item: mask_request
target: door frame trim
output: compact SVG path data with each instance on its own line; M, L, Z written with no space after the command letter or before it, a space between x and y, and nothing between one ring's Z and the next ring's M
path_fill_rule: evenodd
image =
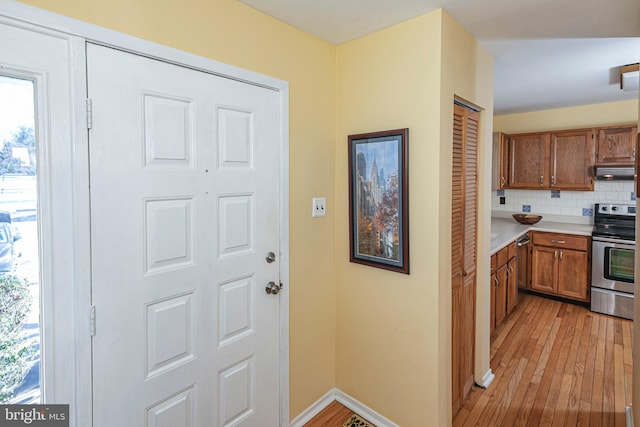
M285 287L280 293L279 404L280 426L289 426L289 272L290 268L289 247L289 83L285 81L145 40L11 0L0 0L0 16L6 18L41 27L48 32L54 31L77 40L70 52L71 91L72 119L70 126L73 144L71 164L74 178L73 183L74 196L70 210L75 220L72 233L73 259L68 260L66 267L73 276L73 315L75 319L75 336L66 338L74 343L76 362L65 375L56 376L68 384L69 375L73 376L72 386L76 409L71 418L71 426L90 426L92 422L91 396L80 392L91 388L91 349L88 331L89 308L91 304L90 282L91 276L91 266L89 254L90 242L88 230L90 226L90 215L88 177L88 133L86 127L86 69L85 42L91 42L215 75L270 89L280 93L280 171L279 176L280 278Z

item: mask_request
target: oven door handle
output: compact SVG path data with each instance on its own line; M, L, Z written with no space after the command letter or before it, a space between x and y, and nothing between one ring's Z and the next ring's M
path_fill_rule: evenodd
M614 243L612 244L626 245L635 246L635 241L616 239L600 237L595 237L595 236L591 239L595 242Z

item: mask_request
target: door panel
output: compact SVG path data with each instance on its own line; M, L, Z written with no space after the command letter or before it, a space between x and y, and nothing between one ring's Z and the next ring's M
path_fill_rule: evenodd
M588 300L588 294L589 282L588 278L589 266L588 253L574 250L562 249L560 253L559 261L558 280L558 289L557 291L559 295L575 299Z
M532 274L531 289L546 292L555 293L555 277L557 277L557 265L556 261L557 257L557 249L534 245L532 251Z
M548 187L549 183L548 168L550 151L548 134L538 133L532 134L512 135L509 140L509 188L536 189Z
M93 111L93 127L90 134L93 302L96 308L96 334L93 340L94 425L179 426L249 426L278 425L279 405L278 363L279 297L265 292L267 282L278 282L279 262L267 263L264 256L271 251L277 254L279 233L279 94L269 90L107 48L88 45L88 85Z
M592 129L583 130L551 133L551 150L552 154L551 167L551 188L560 188L568 190L593 190L593 180L592 175L593 159L595 147Z

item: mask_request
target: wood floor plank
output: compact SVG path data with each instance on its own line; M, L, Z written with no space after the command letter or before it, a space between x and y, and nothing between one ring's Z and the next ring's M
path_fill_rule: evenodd
M601 427L603 419L603 407L604 385L604 371L605 355L607 320L606 318L601 318L598 333L598 337L596 344L593 385L591 403L591 409L590 426L595 427Z
M625 409L626 405L625 400L625 386L623 354L623 349L621 344L614 344L614 400L615 426L624 427L626 423Z
M304 425L304 427L340 427L355 413L338 402L337 401L333 401L311 420Z
M576 319L573 315L573 307L569 306L563 312L561 328L561 333L559 337L560 347L560 352L555 364L545 372L545 377L549 380L544 384L548 384L548 388L546 396L540 396L546 398L539 425L551 425L554 416L556 404L558 400L563 380L563 374L569 354L570 347L575 329L575 323Z
M573 382L569 397L565 425L570 426L578 425L580 410L582 386L585 375L585 368L588 352L588 346L591 334L592 315L584 314L582 325L582 332L579 339L575 363L573 369Z
M633 322L622 322L623 326L623 348L624 356L623 360L624 366L625 388L625 404L629 405L632 401L632 372L633 374L632 365L632 351L633 343L632 338L633 334L632 332Z
M576 322L571 334L572 335L566 363L564 369L564 374L562 378L560 390L556 402L553 415L553 426L563 426L572 409L577 411L577 403L571 403L571 391L578 380L575 378L577 363L577 359L579 350L579 346L584 329L585 318L584 311L580 310L576 310L573 314L576 318Z
M591 329L589 336L589 339L587 357L585 361L585 365L579 409L578 420L579 425L588 426L590 425L591 413L591 404L593 396L593 389L596 359L596 347L599 336L598 336L600 321L600 316L592 316Z
M496 378L488 389L475 388L468 401L453 422L454 427L534 426L547 425L571 427L578 426L625 426L624 410L631 396L633 326L631 321L591 312L588 308L531 295L521 294L518 306L501 328L497 328L491 336L491 367Z
M614 351L615 335L614 320L612 317L607 319L607 335L605 349L605 357L603 389L603 426L615 426L615 386L614 375L615 371L614 366Z
M527 426L532 413L536 412L535 418L538 417L535 405L539 387L545 370L548 364L552 348L559 330L561 321L556 318L550 325L549 334L545 337L540 337L539 342L540 346L540 355L535 363L536 364L528 386L524 401L519 410L516 419L516 426Z

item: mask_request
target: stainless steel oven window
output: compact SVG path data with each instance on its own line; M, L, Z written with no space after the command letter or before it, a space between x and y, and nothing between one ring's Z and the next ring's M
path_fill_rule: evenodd
M635 242L594 236L592 242L592 272L591 279L593 287L604 289L614 290L619 292L634 293L634 279L628 280L629 270L628 256L633 256L635 252ZM613 253L613 275L611 275L611 249L623 250L628 251L624 253L615 251ZM628 279L626 280L620 280L624 278ZM619 273L627 273L626 275ZM622 266L627 268L620 268Z
M605 247L604 274L605 278L630 283L634 283L634 265L635 251L631 249L627 249L612 247Z

